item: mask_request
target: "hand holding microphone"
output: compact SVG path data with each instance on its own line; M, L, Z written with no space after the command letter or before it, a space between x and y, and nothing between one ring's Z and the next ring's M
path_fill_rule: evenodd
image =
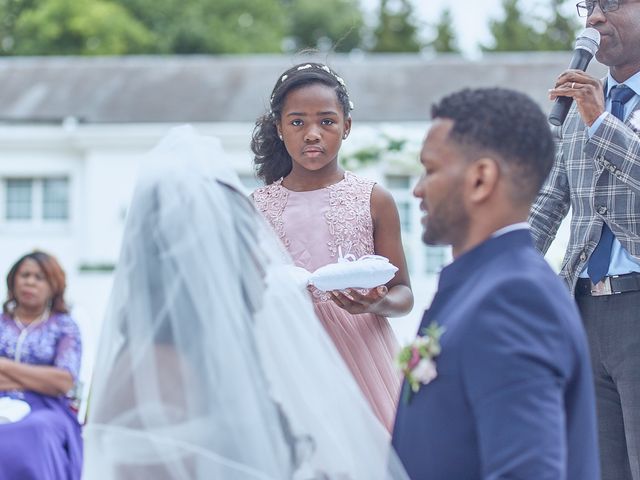
M586 28L578 35L573 55L569 66L569 70L560 75L554 89L550 91L551 99L555 98L556 101L548 118L550 123L557 126L562 125L566 117L574 99L577 95L576 84L581 85L585 84L590 85L598 90L599 82L586 74L582 74L586 69L589 63L598 50L600 39L600 34L595 28ZM601 102L602 111L604 111L604 103ZM598 116L597 114L593 120Z

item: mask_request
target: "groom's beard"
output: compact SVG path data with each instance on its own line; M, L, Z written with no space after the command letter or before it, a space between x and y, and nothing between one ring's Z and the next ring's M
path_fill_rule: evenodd
M469 228L470 219L468 214L464 208L464 204L462 200L462 184L454 188L443 198L427 212L422 239L425 244L430 245L453 245L461 243L466 238Z

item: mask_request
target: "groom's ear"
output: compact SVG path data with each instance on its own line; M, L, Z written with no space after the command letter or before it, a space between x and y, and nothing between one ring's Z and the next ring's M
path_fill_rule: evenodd
M470 164L467 170L466 181L467 198L473 204L480 204L485 202L493 196L498 186L501 173L499 164L495 159L488 157L481 157Z

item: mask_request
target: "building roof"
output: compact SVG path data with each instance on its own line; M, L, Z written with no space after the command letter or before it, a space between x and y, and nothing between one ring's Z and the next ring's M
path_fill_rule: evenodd
M271 90L279 74L289 67L313 57L257 55L253 56L139 56L117 57L0 57L0 122L9 123L58 122L71 116L88 123L253 122L266 108ZM484 55L481 60L471 61L457 56L387 55L331 55L327 63L344 78L356 108L353 114L355 121L423 121L429 118L430 105L445 94L465 87L498 86L508 87L528 93L547 111L551 106L546 93L560 72L569 64L571 52ZM595 76L604 76L606 69L594 61L589 70Z

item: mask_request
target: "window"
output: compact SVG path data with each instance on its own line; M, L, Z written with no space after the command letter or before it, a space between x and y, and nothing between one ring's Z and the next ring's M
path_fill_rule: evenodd
M394 173L385 175L385 184L394 198L398 212L402 236L404 252L410 272L422 271L421 244L421 228L419 228L419 223L420 219L419 214L418 204L412 195L412 185L414 181L410 175L406 175ZM418 252L417 259L414 253Z
M42 180L42 187L43 191L42 200L42 216L44 220L67 220L69 217L69 201L68 194L69 192L68 179L63 178L59 179L46 179Z
M31 220L33 208L32 201L32 181L21 179L10 179L6 181L6 220Z
M395 200L399 215L403 236L409 235L414 230L415 216L415 209L417 205L415 200L412 196L412 190L411 188L413 181L411 176L407 175L389 174L385 176L385 185L390 191Z
M59 222L68 220L70 207L69 192L69 179L65 177L50 178L9 178L4 180L4 217L6 222Z
M398 201L397 205L399 216L402 232L410 233L412 229L412 208L411 204L407 201Z
M438 274L442 268L449 260L449 247L441 246L425 246L425 272L428 274Z
M386 175L386 181L387 187L392 190L411 190L411 177L406 175Z

